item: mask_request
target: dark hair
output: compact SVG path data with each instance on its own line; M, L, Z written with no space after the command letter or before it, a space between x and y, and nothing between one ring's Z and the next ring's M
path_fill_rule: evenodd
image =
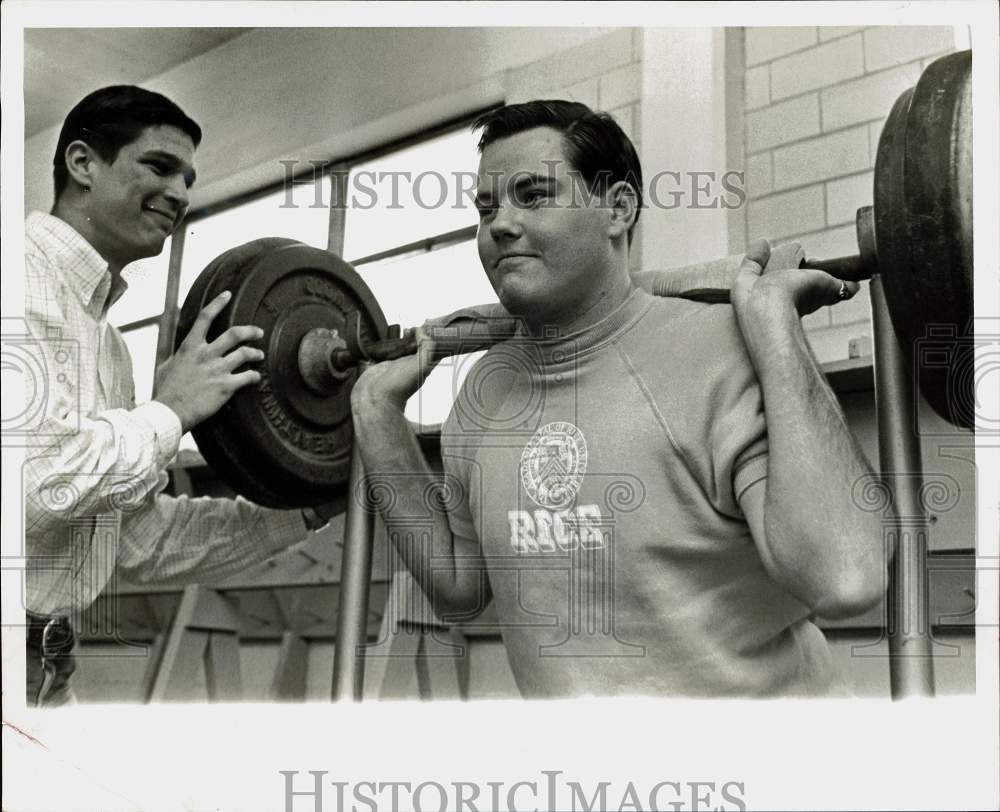
M636 218L628 234L629 243L643 204L641 163L632 142L612 116L607 113L594 111L582 103L563 100L534 100L527 102L504 106L483 114L473 124L473 130L482 128L483 132L478 145L480 153L493 142L536 127L549 127L561 132L571 167L578 171L591 192L596 191L597 184L606 184L605 189L619 181L624 181L634 190L637 200Z
M65 152L70 142L83 140L94 149L103 161L110 163L116 159L121 148L136 140L146 128L159 125L172 125L187 133L197 148L202 136L200 127L173 102L161 94L130 85L117 85L103 88L89 94L70 111L63 124L53 158L53 175L56 202L67 186L68 176L65 160Z

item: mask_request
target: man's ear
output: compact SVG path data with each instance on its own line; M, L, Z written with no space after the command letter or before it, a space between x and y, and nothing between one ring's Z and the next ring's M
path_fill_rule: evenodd
M609 235L613 238L627 235L638 215L638 202L635 190L626 181L622 180L613 184L608 191L608 201L610 209Z
M64 158L68 174L76 183L88 191L94 184L94 172L99 158L92 148L85 142L81 140L76 140L68 144L64 153Z

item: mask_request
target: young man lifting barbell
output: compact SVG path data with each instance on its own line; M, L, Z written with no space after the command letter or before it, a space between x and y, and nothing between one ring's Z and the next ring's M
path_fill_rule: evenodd
M206 306L177 353L158 369L153 400L136 406L131 362L120 332L106 321L109 307L127 291L122 268L139 259L158 255L185 215L201 128L169 99L135 86L112 86L88 94L66 117L54 156L55 201L51 213L32 212L26 220L26 323L46 371L40 416L25 468L27 663L27 703L57 705L72 701L69 679L74 670L72 618L92 604L117 572L134 581L188 583L220 578L255 564L305 537L308 525L318 528L325 519L322 508L305 517L298 511L266 510L244 500L171 498L161 493L167 483L166 466L176 454L182 433L217 412L237 390L260 380L258 371L236 369L263 354L243 343L260 336L259 327L236 325L209 343L205 333L229 300L221 295Z
M884 592L887 558L879 518L854 506L851 488L870 471L808 347L799 318L858 289L818 270L767 270L770 250L763 240L752 245L733 285L731 306L649 296L629 279L628 244L641 207L642 171L632 143L612 119L575 102L538 101L501 108L482 117L477 197L479 258L504 308L524 320L521 335L492 347L470 372L441 434L445 484L438 485L402 412L435 363L434 341L421 330L417 354L370 366L351 392L354 423L367 474L394 488L390 521L399 552L444 621L474 618L492 597L515 680L525 697L626 694L736 696L837 695L847 689L813 616L847 617L873 606ZM424 518L407 533L405 516L425 517L433 503L430 534Z

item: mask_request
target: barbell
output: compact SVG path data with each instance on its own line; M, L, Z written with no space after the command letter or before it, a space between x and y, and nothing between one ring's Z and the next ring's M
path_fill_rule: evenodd
M353 439L349 397L361 362L385 360L415 351L415 338L388 324L379 304L356 270L332 253L284 237L254 240L221 254L202 271L185 299L178 321L175 345L188 333L201 309L224 289L233 292L230 303L211 326L209 341L233 325L252 324L263 328L263 338L254 344L265 351L264 361L251 365L261 373L260 383L240 389L220 411L192 431L205 461L235 490L259 504L281 508L306 507L346 496ZM950 423L973 427L973 344L967 332L972 314L971 119L971 52L961 52L938 59L926 68L916 85L899 96L884 126L877 150L872 206L857 211L858 254L824 260L797 258L795 264L824 270L843 279L864 280L877 273L883 281L893 326L902 348L917 367L914 377L928 403ZM432 334L441 355L476 351L514 335L518 323L498 305L467 309L433 321ZM741 255L683 268L633 274L634 282L657 295L681 296L711 302L726 301ZM937 351L936 364L923 357L927 348Z

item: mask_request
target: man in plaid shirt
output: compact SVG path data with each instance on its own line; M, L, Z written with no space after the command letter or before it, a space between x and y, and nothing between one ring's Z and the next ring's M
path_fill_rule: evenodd
M193 159L202 135L199 126L168 98L133 86L112 86L88 94L66 117L54 156L55 201L51 213L31 212L26 221L26 322L40 350L47 378L29 409L42 411L41 443L31 450L25 467L27 658L27 703L53 706L73 701L68 679L74 670L72 617L91 605L117 571L137 583L190 583L223 577L270 557L323 524L323 514L263 509L242 499L172 498L161 493L167 483L166 465L176 455L182 434L220 409L236 390L260 380L257 371L237 369L262 357L261 351L243 344L262 335L258 327L236 325L209 343L207 329L229 300L224 293L206 306L176 354L157 370L153 401L136 405L131 360L120 332L106 321L109 308L127 289L121 270L131 262L160 254L166 239L184 219L195 174Z

